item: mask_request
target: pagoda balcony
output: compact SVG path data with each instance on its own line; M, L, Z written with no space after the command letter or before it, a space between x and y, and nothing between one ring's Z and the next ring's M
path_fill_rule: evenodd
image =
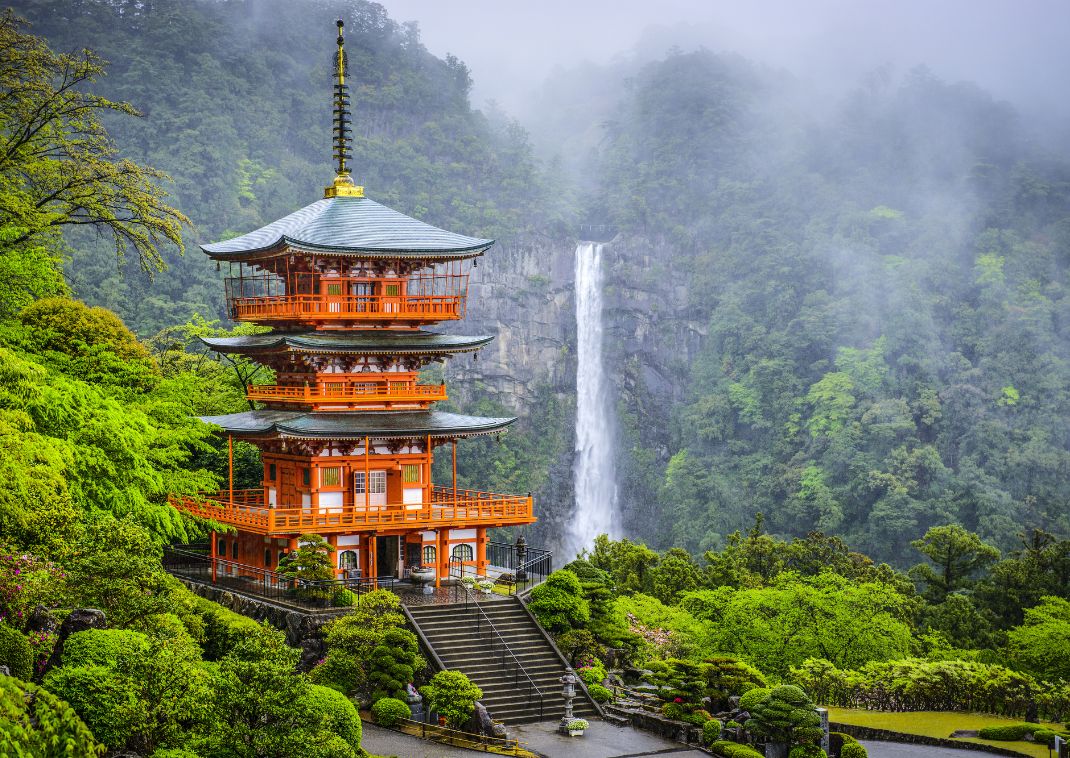
M393 387L391 383L383 384L359 383L336 386L325 384L297 386L263 385L249 385L246 396L250 400L272 403L288 403L317 406L343 403L351 405L389 405L415 403L425 404L447 400L446 385L407 384Z
M392 322L431 323L465 318L466 295L421 295L387 296L367 295L345 296L295 294L270 296L233 298L229 302L230 317L237 321L270 322L288 321L321 322Z
M250 532L266 535L290 535L306 533L326 534L488 526L492 527L534 523L533 502L531 495L518 496L436 486L432 488L431 502L418 505L395 504L363 506L321 507L306 505L266 505L263 489L225 491L197 496L171 496L170 503L184 512Z

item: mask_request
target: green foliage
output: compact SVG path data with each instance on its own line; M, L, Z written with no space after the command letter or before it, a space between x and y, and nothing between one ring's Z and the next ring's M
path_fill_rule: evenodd
M47 690L11 677L0 677L0 754L16 756L33 756L37 758L65 758L69 756L83 756L88 758L104 755L105 746L101 745L68 703Z
M405 701L389 697L385 697L375 702L372 706L371 711L376 723L385 727L392 727L401 719L410 719L412 715L410 707Z
M570 571L559 570L552 573L546 580L532 591L528 607L544 628L556 633L565 632L576 627L581 627L590 620L590 608L582 593L582 587L577 576Z
M362 725L359 713L354 703L342 693L330 688L312 684L298 706L311 714L318 714L323 717L322 728L336 737L350 749L356 757L360 755L360 743L362 735Z
M657 553L640 543L635 543L627 539L612 541L605 535L600 535L595 538L594 549L588 560L592 566L610 574L618 593L627 594L638 592L649 593L653 587L653 570L659 560Z
M577 660L597 659L602 653L602 649L593 633L586 629L574 629L559 635L556 639L557 646L573 666L577 666Z
M1000 554L997 548L987 544L976 535L956 525L930 528L923 538L912 542L912 546L929 558L933 565L921 564L913 568L911 573L926 586L926 591L930 598L939 601L953 591L971 587L975 574L999 559Z
M61 664L65 667L99 666L114 667L122 655L135 656L146 654L149 648L149 638L142 633L119 629L95 629L73 633L68 637L64 644Z
M742 694L739 701L739 709L750 712L767 697L771 694L771 689L761 687L757 687Z
M772 689L767 696L750 709L751 717L745 723L746 729L753 734L767 738L773 741L791 742L798 741L797 731L808 728L820 726L820 718L814 710L814 704L799 687L791 685L782 685Z
M280 559L276 572L282 577L295 580L318 581L334 579L332 554L335 550L321 535L305 534L300 537L298 549Z
M601 684L605 679L607 675L605 667L599 661L595 661L589 666L580 667L576 669L576 672L586 685L597 684Z
M1042 679L1070 681L1070 601L1056 597L1044 597L1038 606L1026 610L1024 624L1008 631L1008 646L1013 660L1018 667Z
M475 701L482 697L482 691L467 678L461 671L439 671L433 676L429 684L419 690L426 700L426 707L431 711L446 719L446 724L453 728L462 728L474 711Z
M722 725L720 721L715 719L710 719L703 724L702 729L702 744L709 748L713 743L719 740L722 730Z
M218 604L194 594L176 581L170 588L170 595L180 619L193 639L203 646L205 659L214 661L221 659L237 647L240 642L257 637L272 637L281 642L285 635L268 625L229 610Z
M1027 735L1031 735L1037 730L1042 728L1039 724L1022 723L1009 725L985 727L979 730L978 735L981 739L985 739L997 741L1015 741L1024 739Z
M395 628L384 631L378 645L371 650L367 674L368 686L371 690L371 700L377 701L385 697L404 699L406 686L414 681L416 672L427 664L419 653L419 643L415 635L406 629Z
M844 744L839 754L839 758L868 758L868 753L865 747L857 742Z
M827 753L817 745L811 744L801 744L792 747L789 753L789 758L827 758Z
M599 703L606 703L613 700L613 695L611 691L600 683L588 683L587 688L588 692L592 699Z
M0 665L7 666L12 677L26 681L30 680L34 673L33 668L33 654L28 640L22 633L5 623L0 622Z
M713 755L720 756L723 758L764 758L762 753L749 746L740 743L729 741L715 741L707 746Z
M182 248L181 228L189 219L165 203L166 194L157 185L166 175L120 156L102 122L113 114L136 116L134 107L84 91L104 73L101 58L86 49L76 55L54 54L42 39L23 32L24 23L9 10L0 19L0 49L4 50L5 65L0 68L0 129L5 147L0 162L4 190L0 195L0 211L9 224L22 232L0 247L0 255L10 255L24 244L53 240L55 229L67 226L87 226L111 238L120 261L131 247L147 273L163 267L159 247L168 241Z
M386 633L400 629L406 624L400 609L400 601L397 595L386 590L377 590L362 596L361 602L352 612L329 623L324 628L328 651L325 661L310 673L313 681L338 687L344 692L365 697L370 695L369 675L372 652L383 643ZM411 676L402 685L411 681Z

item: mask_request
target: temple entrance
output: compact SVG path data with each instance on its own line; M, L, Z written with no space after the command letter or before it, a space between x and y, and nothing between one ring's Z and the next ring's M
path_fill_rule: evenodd
M397 536L381 536L376 539L376 561L377 573L379 577L386 577L391 576L400 578L399 565L399 543L401 538Z

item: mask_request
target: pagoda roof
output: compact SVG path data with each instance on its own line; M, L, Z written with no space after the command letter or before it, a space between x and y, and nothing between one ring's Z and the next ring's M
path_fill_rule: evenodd
M297 249L361 257L466 258L482 254L495 241L456 234L427 224L364 197L336 196L319 200L293 213L256 230L232 239L201 246L202 250L215 260L241 260L273 257Z
M321 331L289 332L277 332L230 337L202 337L201 341L214 350L223 353L243 353L268 352L286 349L318 353L397 354L425 354L471 352L480 348L492 340L492 336L468 336L450 335L421 330L405 331L385 330L374 330L327 332Z
M366 437L376 438L443 437L474 436L495 433L516 421L516 417L494 418L461 415L437 411L422 411L298 412L274 410L254 410L229 415L200 417L202 421L222 427L228 433L247 436L271 436L310 439L358 439Z

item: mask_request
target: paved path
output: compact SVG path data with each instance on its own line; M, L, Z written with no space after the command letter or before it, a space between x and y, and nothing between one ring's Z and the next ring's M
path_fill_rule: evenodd
M532 751L551 758L636 758L640 756L663 756L667 758L708 758L708 754L691 749L684 745L629 727L618 727L605 722L592 720L589 728L582 737L571 737L557 733L558 722L544 722L510 727L510 736L515 736Z
M474 758L488 754L435 743L413 736L382 728L364 721L361 747L375 756L396 756L396 758Z
M965 758L969 756L978 757L986 754L973 750L963 750L948 748L900 743L872 741L863 741L862 744L866 747L869 758Z

